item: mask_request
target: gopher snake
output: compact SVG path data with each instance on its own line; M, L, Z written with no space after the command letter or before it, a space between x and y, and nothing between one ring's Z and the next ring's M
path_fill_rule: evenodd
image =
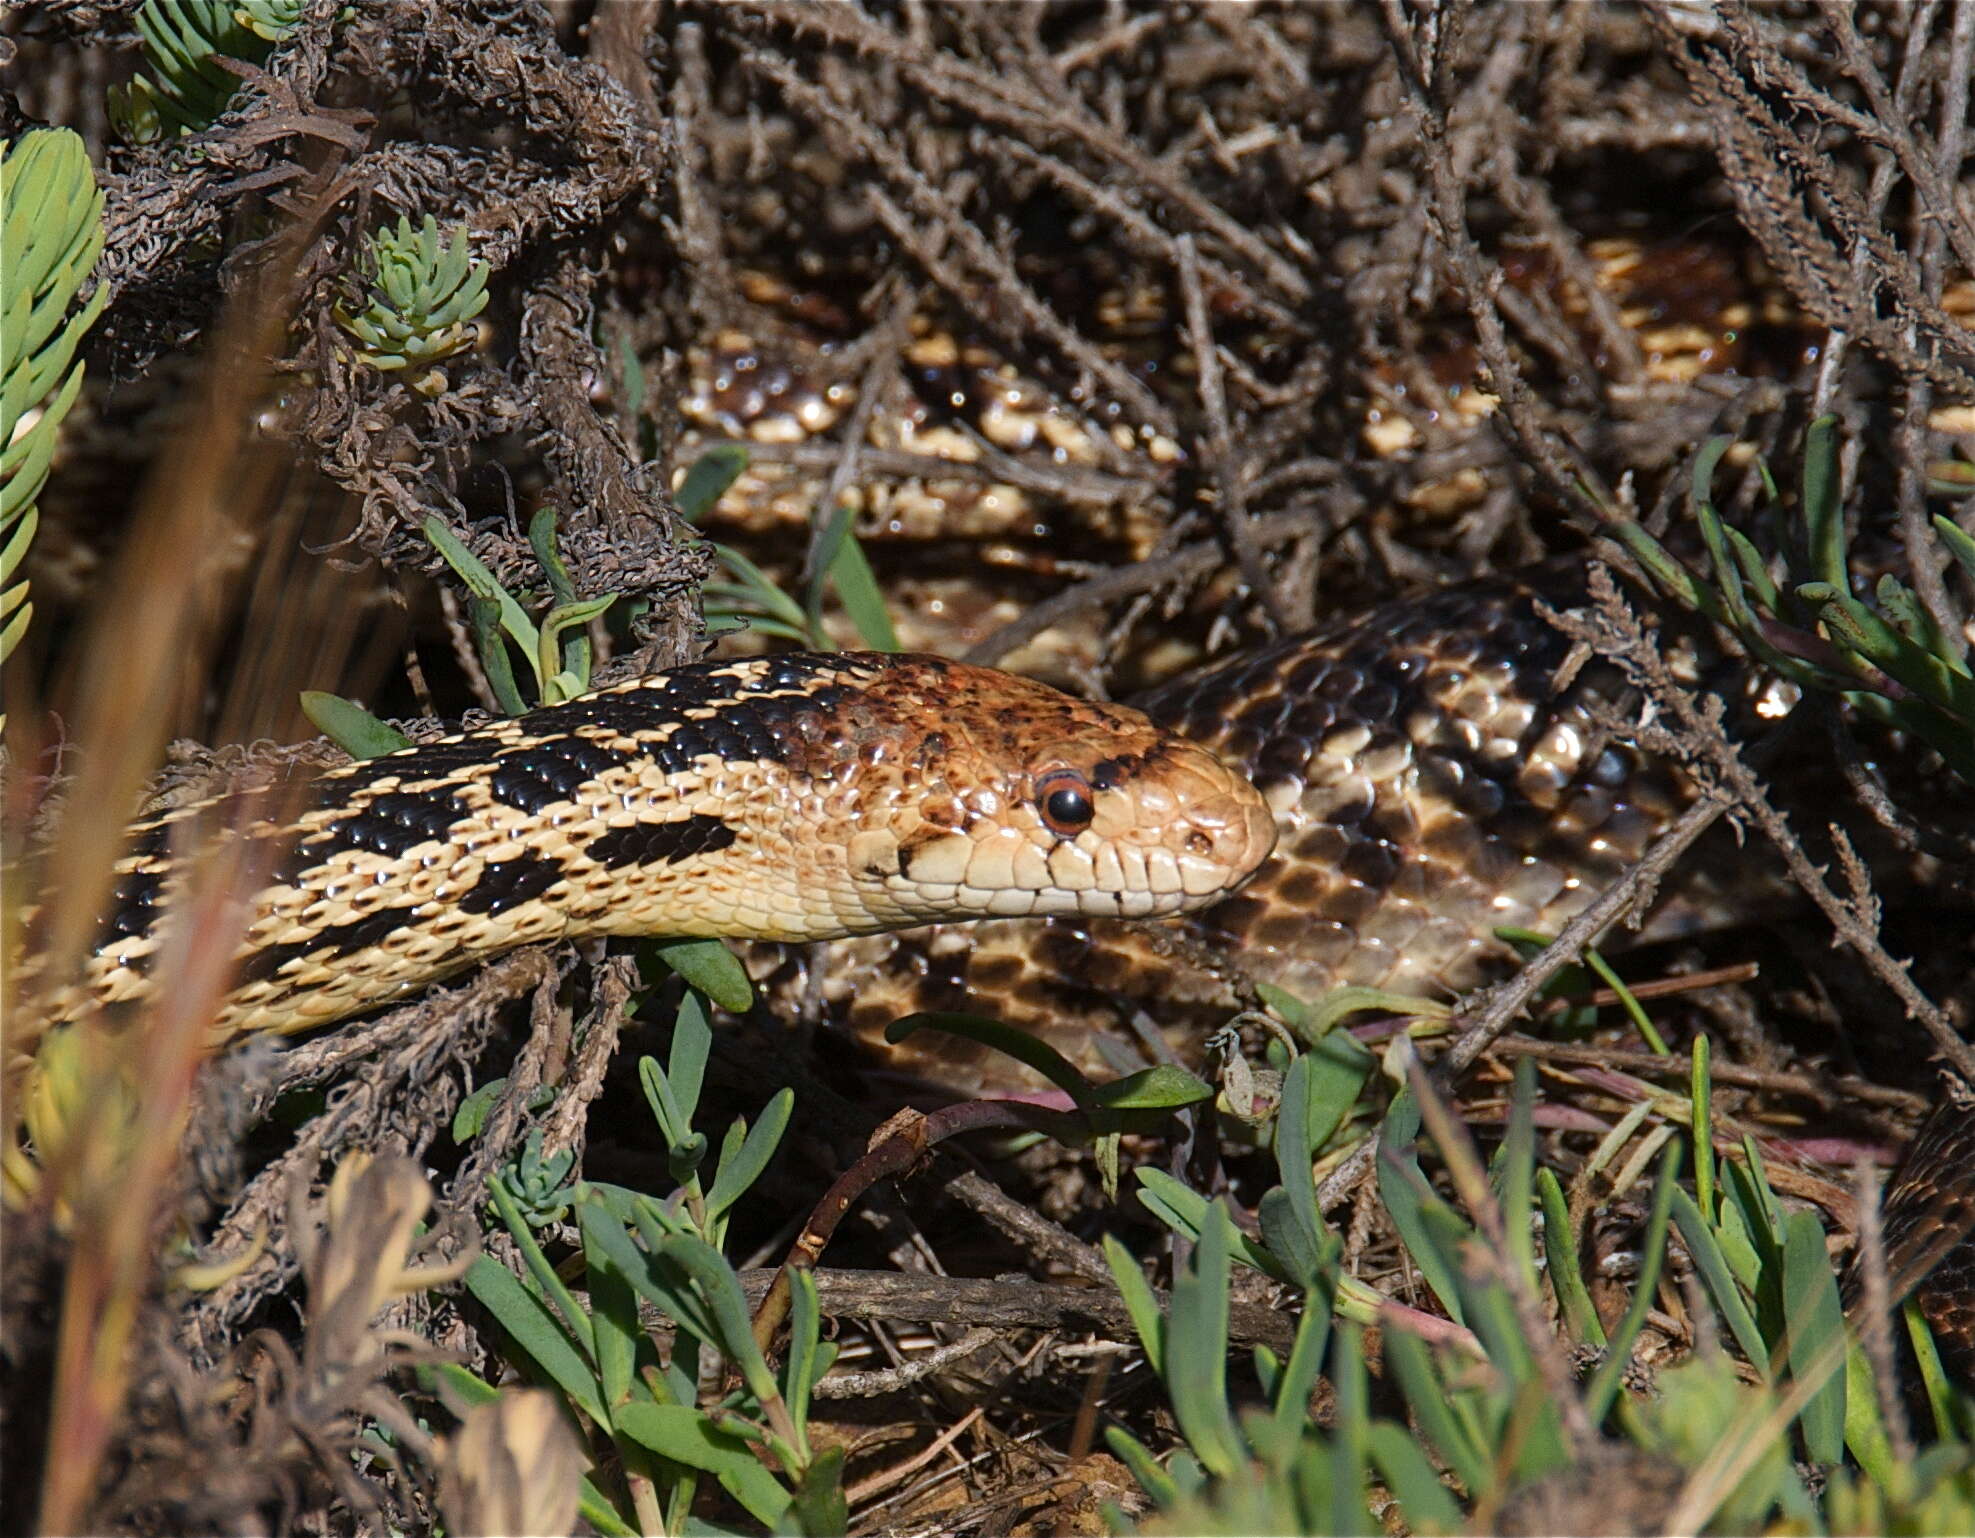
M116 906L82 975L42 1009L51 1020L146 997L185 859L176 834L206 819L223 822L244 869L262 871L214 1036L307 1030L381 1004L521 943L611 935L714 936L791 942L860 935L929 921L1072 913L1143 917L1174 914L1232 890L1270 853L1275 824L1254 789L1204 750L1154 728L1136 711L1082 702L1026 679L928 656L793 654L687 666L327 773L312 783L302 811L284 817L266 790L183 808L134 829L134 846L117 868Z
M1575 580L1552 573L1390 606L1177 680L1128 709L1082 702L1023 678L932 657L794 654L681 668L324 774L285 818L269 789L198 803L140 825L118 871L117 904L82 975L37 1011L55 1020L146 998L185 854L178 834L217 819L262 881L214 1037L307 1030L383 1004L504 950L534 941L613 935L711 935L776 942L879 936L837 972L856 983L848 1017L862 1031L913 1010L982 1002L1075 1050L1088 1045L1095 999L1161 999L1167 1026L1189 1029L1226 1002L1188 977L1188 958L1210 955L1306 996L1347 983L1418 992L1466 986L1497 949L1497 925L1556 928L1623 870L1695 794L1677 768L1603 732L1620 701L1613 673L1596 665L1559 680L1569 645L1539 609L1575 597ZM1895 1189L1888 1233L1902 1251L1948 1229L1935 1210L1962 1200L1938 1150L1958 1162L1975 1120L1943 1109ZM1964 1247L1920 1296L1965 1371L1975 1366ZM1729 904L1700 889L1661 908L1662 930L1717 918ZM993 917L1034 919L983 935L901 929ZM948 1041L936 1076L957 1086L975 1070ZM1167 932L1119 921L1170 917Z

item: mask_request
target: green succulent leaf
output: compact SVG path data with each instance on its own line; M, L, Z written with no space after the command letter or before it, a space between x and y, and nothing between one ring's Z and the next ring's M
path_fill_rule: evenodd
M385 371L426 366L475 346L478 333L470 323L487 305L486 285L492 269L484 260L470 257L465 228L456 225L443 241L435 218L429 214L415 227L408 214L372 235L362 259L364 291L358 300L337 305L333 313L339 325L359 344L358 356L373 367Z
M216 61L227 59L261 65L299 21L302 0L145 0L134 17L143 46L145 68L124 88L109 92L111 121L129 142L146 143L195 132L208 127L228 110L242 81Z
M326 691L304 691L300 697L303 710L312 724L358 760L379 757L413 746L411 739L355 702Z
M39 524L35 502L46 480L62 421L79 391L84 369L76 354L108 297L101 284L86 298L79 297L103 249L102 195L80 136L64 128L31 132L15 143L0 140L0 661L13 651L32 619L28 583L17 579Z

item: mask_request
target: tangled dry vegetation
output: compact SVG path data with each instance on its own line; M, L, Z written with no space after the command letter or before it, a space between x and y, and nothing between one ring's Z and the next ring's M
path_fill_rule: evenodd
M1201 652L1382 597L1592 549L1621 516L1694 553L1687 495L1699 446L1729 436L1718 505L1769 550L1788 535L1762 467L1790 483L1812 420L1836 417L1839 485L1862 564L1894 571L1962 653L1970 596L1928 520L1965 481L1975 427L1975 204L1965 172L1975 5L1007 5L309 2L249 61L216 123L135 143L107 88L149 68L127 0L33 0L0 17L0 133L57 123L83 134L105 190L104 306L28 569L37 619L9 677L9 847L62 825L63 911L94 912L117 827L161 761L165 794L333 757L296 710L298 689L335 689L409 722L498 706L468 591L429 518L531 609L614 597L626 624L591 626L599 672L663 667L701 652L703 587L759 618L764 599L677 510L687 469L743 444L748 474L700 523L799 596L795 624L848 640L856 603L833 515L843 505L903 639L1122 691ZM565 1182L671 1190L634 1061L665 1052L680 994L620 955L526 950L372 1022L195 1067L197 1021L161 1019L135 1088L101 1091L87 1148L7 1224L0 1488L7 1530L134 1531L542 1530L586 1459L554 1400L509 1397L477 1409L450 1368L512 1381L525 1360L482 1292L452 1285L479 1252L525 1275L530 1231L551 1261L580 1254ZM1141 1210L1108 1202L1084 1152L986 1145L900 1161L831 1237L817 1287L844 1354L811 1415L848 1505L799 1489L794 1521L866 1532L1085 1532L1152 1508L1100 1431L1121 1424L1157 1452L1199 1437L1145 1369L1096 1240L1120 1233L1176 1297L1187 1251ZM1653 1014L1675 1047L1712 1033L1718 1129L1762 1131L1778 1188L1852 1226L1848 1159L1885 1155L1912 1126L1972 1009L1966 807L1878 785L1827 710L1786 751L1848 758L1853 792L1811 810L1812 846L1616 613L1598 641L1635 652L1665 736L1717 793L1613 902L1636 894L1723 814L1812 891L1788 924L1656 955L1633 980L1685 979ZM795 1088L788 1148L732 1216L726 1251L757 1300L801 1225L904 1101L794 999L714 1034L701 1130ZM1630 1105L1680 1087L1618 1025L1561 1043L1522 1014L1560 953L1456 1015L1463 1118L1500 1127L1515 1059L1543 1063L1542 1163L1570 1174ZM1678 1464L1625 1446L1603 1478L1548 1478L1469 1507L1476 1526L1645 1530L1694 1489ZM352 325L400 215L464 232L487 298L414 335ZM1601 1317L1623 1314L1648 1199L1609 1178L1646 1169L1665 1099L1623 1135L1570 1210ZM1204 1108L1126 1147L1247 1215L1269 1174L1249 1130ZM1434 1311L1376 1190L1367 1141L1322 1183L1354 1277ZM1828 862L1831 823L1939 856L1921 903ZM1633 1370L1679 1361L1707 1329L1690 1284L1668 1276ZM1292 1351L1282 1283L1249 1271L1233 1283L1232 1340ZM648 1527L675 1521L633 1465L596 1473ZM706 1480L699 1516L745 1526L747 1492ZM532 1227L494 1221L491 1186L541 1197ZM547 577L529 515L552 507L562 571ZM1325 1387L1318 1423L1355 1413Z

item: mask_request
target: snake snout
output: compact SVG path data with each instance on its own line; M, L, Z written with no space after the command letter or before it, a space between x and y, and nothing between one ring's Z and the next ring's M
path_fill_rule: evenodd
M1209 752L1189 746L1176 751L1175 777L1184 786L1171 835L1189 907L1232 893L1247 882L1274 851L1279 824L1258 789Z
M1047 863L1067 910L1091 916L1160 917L1195 909L1232 893L1248 880L1273 851L1277 823L1258 790L1204 747L1148 732L1126 753L1099 758L1086 772L1060 771L1091 794L1056 807L1058 770L1038 775L1036 801L1043 823L1057 840ZM1076 825L1055 814L1058 810L1079 812Z

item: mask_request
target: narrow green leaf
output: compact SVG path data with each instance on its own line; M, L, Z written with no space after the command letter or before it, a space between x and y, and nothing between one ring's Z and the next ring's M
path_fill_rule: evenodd
M806 1267L790 1268L791 1298L788 1350L782 1373L782 1394L798 1436L805 1446L812 1391L834 1357L835 1349L822 1344L820 1306L814 1273Z
M1442 1257L1454 1270L1456 1286L1460 1289L1462 1312L1470 1329L1479 1339L1490 1362L1503 1374L1512 1392L1535 1375L1529 1343L1523 1335L1511 1299L1493 1267L1483 1260L1480 1238L1450 1207L1439 1205L1425 1208L1421 1215Z
M1819 606L1818 615L1836 641L1925 699L1951 712L1975 718L1975 690L1966 673L1948 661L1914 644L1864 604L1823 584L1804 584L1798 593Z
M531 657L538 651L535 627L517 601L503 588L490 571L451 531L436 515L427 515L421 526L425 535L475 596L497 602L501 628Z
M578 680L577 694L588 688L590 665L590 643L582 628L607 611L617 598L615 592L560 605L550 611L542 621L537 662L540 675L546 680L558 678L565 669ZM560 703L571 695L551 699L545 690L544 703Z
M1189 1263L1175 1276L1167 1325L1166 1355L1168 1370L1164 1376L1176 1420L1190 1448L1210 1473L1224 1479L1233 1477L1247 1458L1227 1397L1226 1366L1228 1351L1229 1281L1226 1225L1207 1222ZM1216 1202L1214 1212L1225 1218L1225 1211Z
M823 596L839 551L850 532L854 511L849 506L840 506L829 515L822 534L811 554L812 565L808 569L808 584L804 606L807 622L813 634L822 635L822 612Z
M1087 1091L1087 1108L1102 1108L1117 1111L1138 1110L1161 1111L1175 1109L1213 1099L1214 1088L1176 1064L1159 1064L1114 1080L1090 1085Z
M315 726L355 759L369 759L384 756L413 746L412 740L356 703L338 695L323 691L301 691L300 702L304 713Z
M523 1258L536 1291L560 1313L571 1335L587 1355L594 1357L594 1341L589 1317L544 1254L502 1177L497 1175L489 1181L489 1197Z
M846 533L829 568L840 601L866 645L878 651L898 653L901 647L881 590L860 542L853 533Z
M643 1538L638 1528L624 1521L615 1508L587 1475L580 1480L578 1510L584 1521L602 1538Z
M772 1097L732 1158L722 1160L704 1202L710 1218L722 1215L750 1189L766 1169L776 1150L791 1118L795 1097L792 1090L784 1087Z
M1754 592L1757 605L1771 613L1777 613L1781 595L1760 553L1749 539L1736 528L1724 526L1724 533L1735 559L1743 581Z
M537 510L530 520L528 535L529 542L548 579L554 604L566 605L576 601L576 588L557 546L556 535L556 509L545 505Z
M664 1240L657 1253L662 1260L679 1268L689 1279L706 1306L702 1317L714 1326L708 1340L738 1367L751 1393L764 1403L780 1397L775 1379L753 1338L750 1317L738 1277L722 1255L703 1241L688 1235L673 1235Z
M1728 546L1725 525L1711 504L1703 504L1697 511L1696 519L1709 555L1711 574L1715 588L1723 603L1730 623L1738 633L1746 635L1758 633L1758 618L1750 607L1744 590L1740 567Z
M693 463L674 497L682 517L696 524L709 512L746 469L749 462L749 451L741 444L722 444L706 449Z
M1871 1367L1862 1349L1854 1342L1846 1354L1846 1446L1870 1483L1886 1486L1899 1476L1894 1471L1893 1453L1881 1415Z
M1944 636L1913 591L1890 573L1882 573L1875 586L1875 597L1880 608L1900 632L1918 648L1945 657L1946 645Z
M752 1006L754 997L751 983L742 964L724 942L716 939L652 940L652 948L660 959L688 984L731 1013L744 1015Z
M1636 522L1618 521L1607 526L1608 530L1638 562L1655 584L1687 609L1710 613L1710 617L1718 617L1718 603L1682 564Z
M806 1535L839 1535L847 1532L848 1504L842 1483L846 1446L838 1443L819 1453L804 1471L794 1497L794 1513L801 1531Z
M527 706L514 677L511 659L499 624L500 604L496 599L475 596L468 599L468 614L476 650L497 705L507 716L514 717L526 713ZM532 653L528 655L532 667L535 661Z
M1668 1143L1661 1160L1660 1171L1644 1237L1639 1271L1629 1309L1613 1334L1607 1354L1586 1391L1585 1406L1593 1425L1602 1422L1617 1392L1634 1347L1652 1305L1666 1257L1667 1235L1674 1198L1684 1195L1677 1188L1681 1146L1677 1141Z
M1694 1179L1697 1204L1702 1215L1712 1222L1717 1210L1715 1195L1715 1157L1712 1140L1711 1045L1708 1037L1703 1033L1695 1036L1690 1049L1690 1111L1695 1163Z
M1815 577L1845 591L1847 584L1846 537L1835 432L1837 417L1828 414L1815 419L1806 430L1802 489L1802 514L1810 569Z
M649 1056L640 1058L639 1069L642 1086L662 1134L666 1138L675 1176L682 1184L703 1157L707 1146L706 1137L692 1130L690 1113L680 1102L680 1096L669 1075ZM683 1154L689 1156L687 1169L681 1170L678 1162Z
M1447 1002L1371 988L1348 987L1329 990L1315 1000L1306 1002L1272 984L1258 983L1257 989L1264 1003L1287 1023L1300 1039L1313 1047L1329 1038L1336 1026L1353 1014L1375 1011L1407 1017L1448 1019L1452 1008Z
M1278 1259L1238 1230L1222 1205L1213 1203L1164 1171L1148 1166L1139 1166L1132 1171L1140 1186L1139 1196L1144 1207L1169 1227L1197 1243L1203 1241L1208 1228L1219 1228L1223 1246L1250 1267L1288 1283L1296 1280Z
M1690 484L1690 501L1695 508L1712 507L1712 480L1717 466L1732 444L1732 438L1724 434L1715 436L1702 445L1696 456Z
M1269 1393L1272 1417L1281 1446L1294 1447L1311 1423L1310 1402L1329 1342L1332 1308L1329 1287L1306 1298L1288 1361L1282 1366Z
M435 1362L416 1370L421 1386L438 1394L442 1385L449 1408L463 1407L469 1409L495 1402L501 1391L456 1362Z
M508 1079L504 1076L484 1083L463 1099L455 1112L451 1126L451 1135L455 1143L463 1146L478 1137L494 1104L506 1087Z
M1379 1190L1399 1236L1433 1292L1457 1323L1466 1323L1452 1259L1443 1254L1423 1215L1429 1207L1445 1207L1421 1172L1414 1149L1421 1121L1410 1087L1395 1097L1380 1128L1377 1173Z
M1280 1189L1308 1247L1313 1249L1326 1229L1317 1199L1312 1170L1316 1147L1328 1136L1329 1128L1319 1134L1316 1127L1327 1119L1332 1108L1322 1100L1327 1086L1321 1078L1312 1052L1300 1053L1284 1076L1274 1141ZM1353 1086L1350 1099L1355 1102L1356 1090Z
M1488 1489L1493 1481L1490 1456L1452 1412L1449 1393L1433 1366L1426 1343L1401 1326L1392 1325L1383 1334L1384 1359L1395 1374L1416 1424L1437 1453L1451 1466L1470 1492L1477 1494Z
M1171 1507L1181 1498L1180 1487L1159 1464L1148 1448L1117 1424L1105 1427L1105 1440L1112 1453L1124 1464L1148 1496L1161 1508Z
M9 582L24 561L39 524L38 510L29 506L23 515L15 522L13 532L9 535L4 549L0 551L0 583Z
M1729 1186L1742 1210L1749 1233L1766 1271L1780 1270L1783 1238L1783 1209L1766 1175L1766 1162L1752 1137L1744 1133L1742 1140L1743 1161L1726 1163Z
M1155 1374L1164 1375L1166 1329L1156 1297L1134 1256L1115 1238L1106 1233L1101 1241L1104 1254L1148 1361Z
M1600 1318L1590 1297L1578 1263L1578 1248L1571 1227L1565 1195L1554 1172L1546 1167L1536 1171L1536 1187L1544 1221L1546 1267L1561 1312L1577 1340L1601 1347L1607 1342Z
M1913 1352L1921 1385L1932 1415L1936 1435L1943 1441L1961 1442L1961 1434L1956 1409L1959 1398L1947 1375L1929 1326L1916 1301L1910 1298L1902 1305L1901 1314Z
M33 604L23 604L19 609L12 611L12 615L0 629L0 661L10 656L27 630L33 614ZM0 724L4 724L4 714L0 714ZM4 606L0 606L0 613L6 612Z
M1257 1214L1267 1251L1278 1260L1294 1284L1312 1293L1318 1288L1323 1267L1334 1257L1335 1238L1326 1230L1311 1231L1297 1212L1284 1188L1278 1185L1265 1192L1257 1207Z
M464 1278L468 1290L487 1309L530 1362L599 1425L610 1426L611 1418L598 1381L584 1348L579 1346L546 1303L491 1257L482 1255L470 1266Z
M803 647L809 647L813 642L806 629L759 616L750 610L708 605L704 610L709 626L709 634L715 636L745 631L762 637L789 641ZM710 595L718 585L709 583L703 592ZM715 620L734 620L734 624L716 625Z
M1460 1507L1408 1431L1390 1421L1376 1420L1367 1430L1367 1448L1383 1479L1398 1502L1407 1532L1426 1535L1457 1534L1467 1531Z
M710 1014L701 993L690 989L682 999L675 1018L663 1082L669 1086L679 1127L689 1131L698 1114L706 1066L711 1056L713 1032Z
M751 560L733 547L717 543L712 546L716 556L736 574L740 585L707 584L706 591L710 594L743 598L763 609L769 616L792 628L799 637L807 638L813 634L808 616L800 605L786 593Z
M1308 1045L1298 1060L1310 1063L1306 1138L1312 1157L1326 1145L1339 1128L1345 1124L1376 1067L1376 1057L1347 1032L1333 1032Z
M1525 1057L1516 1063L1511 1111L1500 1149L1498 1195L1509 1253L1531 1296L1538 1288L1531 1217L1534 1204L1535 1137L1533 1120L1535 1062Z
M1969 580L1975 583L1975 539L1946 516L1937 515L1932 519L1935 530Z
M1836 1276L1825 1246L1823 1229L1813 1213L1800 1210L1787 1214L1785 1235L1783 1289L1785 1317L1789 1320L1788 1362L1793 1377L1807 1381L1821 1371L1825 1380L1799 1414L1806 1454L1814 1462L1833 1467L1843 1459L1846 1383L1843 1368L1846 1347L1843 1309Z
M792 1495L768 1473L748 1441L716 1425L707 1414L685 1405L631 1404L623 1410L618 1432L661 1456L711 1474L723 1488L758 1521L772 1528L778 1527L791 1507Z
M680 1268L662 1263L660 1251L675 1235L663 1230L643 1231L650 1218L649 1203L634 1208L633 1219L641 1227L642 1248L622 1226L620 1214L592 1189L585 1197L620 1221L597 1224L586 1240L611 1259L617 1271L641 1295L693 1337L717 1343L718 1323ZM681 1402L691 1403L695 1395L690 1384Z
M1331 1380L1336 1399L1328 1509L1321 1520L1324 1531L1339 1534L1367 1534L1378 1531L1370 1522L1365 1506L1365 1479L1370 1456L1365 1434L1370 1421L1368 1376L1365 1364L1361 1330L1347 1323L1337 1331L1331 1362ZM1316 1464L1316 1460L1306 1460L1306 1467Z
M886 1028L885 1040L895 1044L924 1029L962 1037L1013 1058L1041 1074L1083 1106L1093 1091L1090 1081L1063 1056L1035 1035L981 1016L942 1012L921 1012L901 1018Z
M625 1233L604 1202L587 1198L577 1204L576 1215L583 1238L597 1370L603 1398L613 1413L631 1399L638 1344L643 1338L634 1288L599 1235L605 1230L622 1240Z

